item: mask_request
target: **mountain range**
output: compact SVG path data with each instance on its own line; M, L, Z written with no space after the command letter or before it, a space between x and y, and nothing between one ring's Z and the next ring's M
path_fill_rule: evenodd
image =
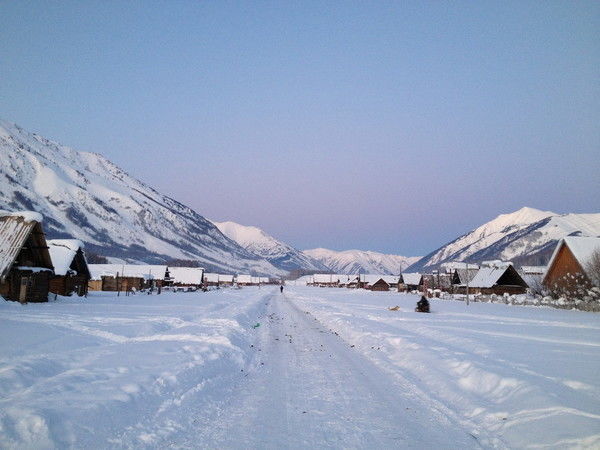
M336 251L320 248L301 251L256 227L241 225L234 222L211 222L195 211L134 178L99 154L77 151L28 131L12 123L0 120L0 209L37 211L44 216L44 227L49 239L74 237L85 242L87 251L111 258L130 262L163 263L173 259L191 260L204 266L207 270L225 273L251 273L255 275L283 276L293 270L313 272L396 274L400 271L430 271L449 261L479 262L491 259L511 260L516 264L546 264L556 243L563 237L575 235L600 236L600 214L560 214L525 207L513 213L503 214L423 257L409 257L359 250Z
M212 223L190 208L158 192L130 175L99 154L77 151L29 132L12 123L0 121L0 209L37 211L44 216L44 228L49 238L75 237L85 242L87 250L106 256L150 263L164 262L170 259L194 260L210 270L225 272L249 272L259 275L285 275L285 271L274 266L265 259L246 250L220 232Z
M357 250L337 251L321 248L305 250L304 253L325 266L335 273L342 274L349 274L366 273L396 275L421 258L419 257L408 257L397 255L386 254L370 251Z
M501 215L481 226L463 235L423 257L406 270L411 271L427 272L437 268L445 262L460 261L478 263L482 261L499 259L512 262L516 265L546 265L558 241L565 236L600 236L600 214L561 214L525 207L515 212Z
M216 227L226 236L251 253L258 255L265 259L275 266L283 270L290 271L297 269L309 271L316 271L327 272L331 270L330 268L303 252L269 235L259 228L252 226L246 226L230 221L225 222L213 222Z

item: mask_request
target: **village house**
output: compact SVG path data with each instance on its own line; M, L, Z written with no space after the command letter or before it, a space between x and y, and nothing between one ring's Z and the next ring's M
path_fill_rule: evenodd
M398 290L401 292L408 292L417 291L421 290L423 283L423 278L422 274L418 273L402 273L402 282L398 286Z
M169 285L178 288L195 288L197 289L203 286L204 280L204 269L196 267L172 267L168 269Z
M164 265L145 265L123 264L89 264L89 268L91 275L91 280L89 284L89 290L114 291L122 291L126 292L134 290L139 290L147 288L159 288L165 285L165 280L167 277L168 266Z
M332 274L314 274L312 277L312 285L322 287L335 287L339 284L339 279L338 275Z
M511 263L491 261L482 265L475 276L469 283L469 293L489 295L492 294L500 295L509 294L524 294L529 287ZM466 286L459 287L459 293L463 294L466 293Z
M83 249L83 244L80 240L72 239L57 239L47 241L49 251L54 269L54 275L50 281L50 292L60 295L66 296L74 293L79 296L86 296L88 291L88 283L91 277L89 269Z
M390 284L382 277L377 277L379 278L375 281L370 283L366 286L366 289L373 291L389 291L390 289Z
M547 266L521 266L518 271L521 276L527 284L529 288L529 293L541 293L543 286L543 279L547 269Z
M562 239L557 245L549 262L548 267L543 279L543 286L549 290L571 292L579 288L589 288L596 284L600 283L600 273L590 273L590 269L589 265L595 252L600 252L600 237L584 237L570 236ZM600 270L600 267L595 270Z
M22 302L47 302L50 285L50 280L54 273L50 255L41 223L43 216L34 212L12 212L0 211L0 294L4 299Z
M251 275L247 274L241 274L236 276L235 281L236 282L238 286L249 286L253 285L253 278Z
M213 273L204 273L204 285L207 287L233 286L234 282L234 277L233 275Z

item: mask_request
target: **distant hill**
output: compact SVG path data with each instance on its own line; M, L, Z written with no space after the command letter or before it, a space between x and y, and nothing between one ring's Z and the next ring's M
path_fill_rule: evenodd
M246 250L265 259L278 268L285 271L291 271L299 269L307 271L328 271L329 269L318 261L289 245L269 235L259 228L252 226L241 225L234 222L229 221L225 222L212 222L223 234L237 243Z
M337 251L321 248L316 249L304 250L305 254L318 261L335 273L344 274L368 273L381 274L397 275L401 269L403 270L421 258L419 257L408 257L397 255L392 255L369 251L355 250Z
M600 214L561 214L525 207L512 213L500 215L491 221L465 234L425 256L407 269L409 271L427 271L438 268L442 263L452 261L480 262L486 260L498 259L510 261L518 265L546 265L558 241L565 236L600 236Z

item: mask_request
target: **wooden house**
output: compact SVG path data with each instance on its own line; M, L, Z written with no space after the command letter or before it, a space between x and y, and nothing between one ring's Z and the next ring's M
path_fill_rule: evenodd
M165 265L145 265L123 264L90 264L89 267L92 282L89 283L89 289L93 290L99 286L101 291L124 291L139 290L147 288L156 288L164 286L167 275L168 267ZM102 283L97 283L100 279Z
M416 290L418 291L422 289L423 282L423 278L422 274L418 273L402 273L402 279L403 283L398 285L399 291L403 291L410 292Z
M589 269L588 264L591 260L594 253L600 250L600 237L580 237L570 236L562 239L557 245L550 260L547 270L543 278L543 284L547 289L556 290L563 290L570 291L576 288L590 288L594 283L593 274L588 273Z
M469 293L476 294L482 294L486 295L493 294L499 295L508 294L522 294L526 292L528 286L512 264L497 264L499 265L482 266L469 284ZM466 288L461 286L459 293L466 293Z
M4 299L22 302L47 302L50 285L50 280L54 273L50 255L41 223L43 218L40 214L32 212L17 212L13 213L0 211L0 294Z
M91 277L89 269L83 249L83 244L80 240L72 239L58 239L47 241L52 263L54 267L54 275L50 281L50 292L65 296L74 293L79 296L83 296L87 295L88 289L88 283Z
M207 287L233 286L235 280L233 275L222 274L214 273L204 273L204 285Z
M168 269L169 277L169 285L177 287L185 287L200 288L204 282L204 269L196 267L172 267Z
M253 278L251 275L247 274L240 274L235 277L235 282L240 286L252 286L253 284Z
M368 289L372 291L388 291L390 290L390 286L384 278L380 277L377 279L378 280L368 284L367 289Z
M313 285L321 287L336 287L339 282L339 277L334 274L313 274Z

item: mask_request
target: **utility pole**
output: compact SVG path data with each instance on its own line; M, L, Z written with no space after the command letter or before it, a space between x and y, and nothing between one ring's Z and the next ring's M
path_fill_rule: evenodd
M468 273L469 267L468 262L466 262L466 279L467 277L466 284L466 301L467 307L469 304L469 271Z

